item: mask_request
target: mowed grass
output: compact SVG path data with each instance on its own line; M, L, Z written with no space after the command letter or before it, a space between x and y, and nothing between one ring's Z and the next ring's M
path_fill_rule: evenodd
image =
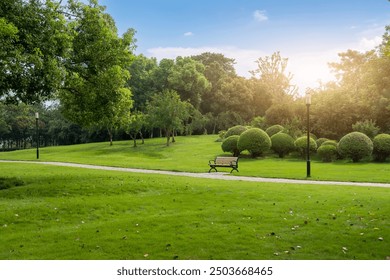
M114 142L114 146L109 146L107 142L103 143L95 143L69 146L40 148L40 161L58 161L113 166L166 170L196 172L208 172L208 161L219 155L229 155L222 152L220 142L215 142L217 135L208 135L206 136L193 136L177 137L177 142L165 147L165 138L146 139L144 145L139 144L135 149L130 141ZM374 182L381 182L390 183L390 162L380 163L367 162L353 163L347 160L338 161L334 163L324 163L314 156L311 163L312 173L311 179L320 180ZM249 176L298 179L306 179L306 161L294 155L284 159L279 159L276 155L269 153L263 158L251 159L245 153L239 162L239 173L234 172L233 176ZM35 160L36 154L34 149L20 151L0 153L0 159L25 160ZM231 171L223 168L219 171Z
M390 254L390 219L389 188L383 188L281 184L269 183L236 182L155 175L150 175L14 163L0 163L0 178L16 178L25 184L0 190L0 259L212 259L386 259Z

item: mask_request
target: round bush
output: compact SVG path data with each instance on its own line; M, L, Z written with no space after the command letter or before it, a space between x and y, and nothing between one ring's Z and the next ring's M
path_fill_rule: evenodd
M339 142L337 148L340 155L347 158L352 158L353 162L357 162L363 158L372 154L373 148L373 143L369 137L364 134L360 132L352 132L342 137Z
M390 135L388 134L378 134L373 140L373 150L374 160L378 161L382 162L387 160L385 159L390 156Z
M319 147L325 142L329 140L330 139L324 138L320 138L316 140L317 146L318 147Z
M329 162L334 161L337 157L337 147L333 145L324 145L324 144L320 146L317 151L318 154L321 158L323 162Z
M337 141L333 140L328 140L324 142L323 141L322 145L331 145L337 148Z
M230 136L223 141L221 147L224 152L229 152L233 154L233 156L238 156L240 153L237 147L238 140L240 136L236 135L231 135L233 136Z
M271 146L271 140L267 133L262 130L258 128L251 128L242 133L239 138L238 143L237 145L240 152L245 151L243 150L248 150L252 156L253 157L259 156L263 153L269 150Z
M303 136L299 138L294 142L294 143L297 150L299 152L301 156L305 158L307 153L306 154L307 148L307 136ZM310 137L309 143L309 147L310 153L315 153L317 149L317 145L316 141L312 138Z
M272 145L271 148L274 152L278 154L280 158L282 158L286 155L295 150L294 139L289 135L285 133L279 132L271 137L271 141Z
M241 125L236 125L238 126L234 126L228 129L224 136L224 138L227 138L233 135L240 135L245 131L248 129L246 127Z
M276 134L284 130L284 127L280 125L274 125L266 129L266 133L271 137Z

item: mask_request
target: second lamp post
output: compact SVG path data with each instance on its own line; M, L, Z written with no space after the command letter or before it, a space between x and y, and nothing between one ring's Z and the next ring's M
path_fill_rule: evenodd
M37 112L35 113L36 123L36 158L39 159L39 113Z
M307 158L307 177L311 177L311 173L310 158L310 111L311 99L311 95L310 91L307 91L306 93L306 97L307 115L307 148L306 152Z

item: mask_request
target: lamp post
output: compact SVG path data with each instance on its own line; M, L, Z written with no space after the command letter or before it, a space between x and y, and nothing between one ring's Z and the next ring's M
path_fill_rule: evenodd
M36 158L39 159L39 113L37 112L35 113L36 125Z
M311 177L311 173L310 158L310 111L311 99L311 95L310 91L307 91L306 93L306 97L307 115L307 152L306 150L307 158L307 177Z

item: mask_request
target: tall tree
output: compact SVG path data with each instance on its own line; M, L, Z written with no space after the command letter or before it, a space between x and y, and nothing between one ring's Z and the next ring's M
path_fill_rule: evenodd
M279 52L274 52L271 56L267 56L260 58L256 61L258 68L252 71L251 72L253 78L256 78L259 74L259 78L267 89L270 94L275 102L279 102L287 96L294 97L297 93L297 87L291 83L293 76L291 73L286 73L288 61L288 59L281 56Z
M204 65L188 57L178 57L176 60L171 72L168 78L169 87L174 90L178 92L182 100L185 100L192 104L195 108L199 109L200 103L201 105L202 95L210 89L210 85L209 81L205 78L204 73Z
M141 111L145 109L146 103L154 93L162 90L157 88L156 87L156 74L158 66L156 58L148 58L141 54L135 57L130 66L129 69L131 76L127 84L130 88L133 95L134 104L134 108Z
M113 132L121 123L130 117L130 110L132 106L131 93L125 85L130 76L128 68L133 57L132 52L134 47L133 42L134 30L130 29L119 39L114 21L109 15L104 13L104 8L98 5L97 0L91 0L88 6L78 2L70 1L70 9L77 19L72 26L74 35L72 52L70 57L65 63L67 70L66 80L61 90L60 98L66 116L73 121L83 126L98 125L107 129L111 146Z
M63 59L68 55L71 40L64 15L60 12L59 3L49 0L44 1L36 0L1 0L0 5L0 97L12 102L18 102L20 101L30 103L38 102L51 98L56 91L63 80L65 72L62 63Z
M220 112L224 110L221 110L219 102L220 98L219 94L223 83L225 79L232 78L237 76L234 68L235 60L230 58L226 58L223 54L213 53L206 52L196 56L192 56L191 58L202 63L205 66L204 75L211 85L210 90L206 91L202 96L201 104L200 109L203 114L210 113L216 116Z

